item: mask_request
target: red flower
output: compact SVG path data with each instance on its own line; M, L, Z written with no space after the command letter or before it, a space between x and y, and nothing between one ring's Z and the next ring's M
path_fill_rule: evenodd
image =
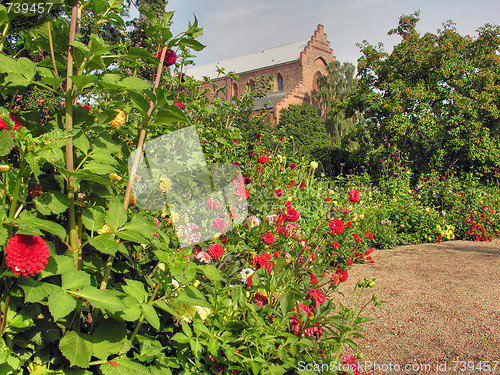
M332 198L328 197L326 199L327 202L331 201L331 199Z
M33 276L43 270L48 262L48 259L50 255L48 246L40 236L36 235L29 235L19 234L10 238L7 244L6 251L6 264L12 269L14 273L26 277Z
M330 221L329 225L333 235L337 234L341 234L344 230L345 229L344 225L340 219L334 219Z
M256 132L254 136L255 138L256 139L260 139L261 138L261 134L257 132L257 134Z
M343 270L340 266L336 271L337 276L338 275L340 282L345 282L348 278L348 272L347 270Z
M305 190L305 182L302 182L298 185L300 186L300 190Z
M256 256L255 256L253 260L252 259L253 270L257 270L263 267L264 268L270 273L272 269L271 256L269 253L265 252L261 254Z
M283 195L283 191L280 189L276 190L275 191L275 195L276 193L277 197L281 197Z
M176 63L177 57L176 53L171 49L167 49L165 55L165 57L163 63L166 66L170 66ZM161 58L162 50L160 50L157 56L159 60Z
M335 249L339 248L339 244L337 242L333 242L332 245L334 249Z
M254 275L249 275L247 279L247 285L250 287L252 287L252 276Z
M317 282L317 278L314 272L311 272L310 277L310 284L311 284L315 285Z
M291 169L294 170L296 166L294 166L296 165L292 163L290 166Z
M294 188L295 180L292 180L288 182L288 185L293 188Z
M320 290L316 289L310 289L310 290L306 296L306 299L310 299L314 300L315 304L315 308L318 308L318 305L322 304L325 300L325 298L323 294Z
M269 160L270 159L267 155L267 149L265 152L265 156L261 156L258 158L258 162L262 164L266 164Z
M261 293L256 293L254 297L251 300L256 302L258 306L263 306L267 304L268 304L268 299L266 296L259 294Z
M219 203L215 200L213 200L209 198L208 200L207 198L206 205L207 207L212 209L213 210L217 209L219 205Z
M273 244L275 240L273 234L269 232L265 232L262 237L263 242L267 244L267 245L271 245Z
M178 107L180 110L184 111L186 109L185 105L181 102L180 101L176 101L175 103L174 101L174 106Z
M222 218L215 218L212 222L212 226L218 227L217 228L219 232L223 232L226 227L226 224Z
M350 266L354 263L353 262L352 260L348 258L347 261L346 261L349 266Z
M369 236L368 236L370 240L373 240L374 239L374 235L373 234L369 234Z
M218 243L213 243L215 244L211 244L208 248L208 254L214 259L218 259L222 256L223 252L223 250L222 246Z
M264 172L264 169L260 166L257 167L257 172L262 173Z
M356 234L353 235L353 236L356 242L359 243L361 241L359 236Z
M360 192L356 189L354 189L350 191L349 196L349 200L353 203L357 203L359 202Z
M300 215L298 211L294 209L290 208L287 211L286 215L285 213L285 220L289 222L294 222L300 219Z
M336 287L340 282L340 279L338 274L336 273L332 273L331 276L331 280Z

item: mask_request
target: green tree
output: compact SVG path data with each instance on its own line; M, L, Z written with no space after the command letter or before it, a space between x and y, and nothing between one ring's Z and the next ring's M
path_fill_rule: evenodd
M324 120L318 114L315 108L311 104L305 103L301 105L290 105L287 109L283 109L280 113L280 121L278 127L278 135L283 136L292 136L295 144L301 156L306 156L311 155L314 150L323 147L331 145L331 137L326 130Z
M489 170L500 163L500 92L499 88L500 74L500 27L487 24L478 30L478 36L474 38L458 34L453 23L449 20L437 34L427 33L421 36L416 29L419 12L401 17L398 27L390 31L389 35L397 34L403 39L390 54L384 52L383 45L372 46L365 41L360 47L363 55L358 61L359 84L351 93L335 104L334 114L345 111L348 116L358 111L368 120L367 127L376 145L408 152L417 169L423 171L430 169L445 170L452 165L462 169Z
M332 113L332 108L335 102L344 98L356 87L357 83L355 76L355 66L350 63L344 63L342 64L338 61L334 61L327 66L327 75L319 77L317 82L318 90L313 91L311 94L313 104L318 108L325 118L325 124L327 131L331 134L333 142L333 146L338 146L342 144L342 139L356 128L360 121L360 116L356 113L347 119L343 111Z

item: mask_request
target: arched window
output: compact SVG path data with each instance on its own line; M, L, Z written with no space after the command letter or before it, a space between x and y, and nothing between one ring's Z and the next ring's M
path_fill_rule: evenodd
M283 91L283 78L281 74L279 73L277 73L275 77L275 85L276 91Z
M233 83L232 88L232 96L238 98L238 87L237 83Z
M254 90L255 83L253 79L249 79L248 83L247 81L247 86L249 87L250 91L254 91Z

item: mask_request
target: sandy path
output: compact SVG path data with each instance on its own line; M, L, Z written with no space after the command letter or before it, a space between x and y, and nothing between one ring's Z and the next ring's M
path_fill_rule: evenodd
M363 315L377 319L364 325L365 340L357 339L366 367L375 362L381 366L376 372L369 368L364 371L377 374L500 374L500 239L489 242L452 241L443 243L405 246L390 250L376 251L372 253L375 264L355 265L350 272L349 279L340 286L347 297L357 281L370 276L377 278L375 288L371 289L384 304L380 307L369 306ZM366 293L366 299L371 298L371 293Z

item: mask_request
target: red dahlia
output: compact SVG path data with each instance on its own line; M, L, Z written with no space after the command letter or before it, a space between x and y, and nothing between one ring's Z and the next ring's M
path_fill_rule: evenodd
M286 215L285 213L285 220L289 222L294 222L300 219L300 215L298 211L294 209L290 208L287 211Z
M343 270L340 266L336 271L337 276L338 275L340 283L341 282L345 282L348 278L348 270Z
M222 246L218 243L213 243L215 244L211 244L208 248L208 254L214 259L218 259L222 256L223 252L223 250Z
M171 49L167 49L165 55L165 57L163 63L166 66L170 66L176 63L177 57L176 53ZM157 56L159 60L161 58L162 50L160 50Z
M259 294L261 293L256 293L254 297L253 296L252 301L255 301L259 306L263 306L267 304L268 304L268 299L266 296Z
M252 259L253 270L257 270L263 267L264 268L270 273L272 269L271 256L269 253L265 252L261 254L256 256L255 256L253 260Z
M186 109L185 105L181 102L180 101L176 101L175 103L174 101L174 106L178 107L180 110L184 111Z
M12 269L14 273L26 277L33 276L43 270L48 262L48 259L50 255L48 246L40 236L36 235L29 235L19 234L10 238L7 244L6 251L6 264Z
M312 288L308 293L306 296L306 299L310 299L314 300L316 308L325 301L325 298L323 294L320 290Z
M345 227L344 226L343 222L339 219L334 219L330 221L329 225L332 232L331 233L335 235L336 234L341 234L344 230Z
M267 244L267 245L271 245L273 244L275 240L273 234L269 232L265 232L262 237L263 242Z
M349 200L353 203L357 203L359 202L360 192L356 189L354 189L350 191L349 196Z

